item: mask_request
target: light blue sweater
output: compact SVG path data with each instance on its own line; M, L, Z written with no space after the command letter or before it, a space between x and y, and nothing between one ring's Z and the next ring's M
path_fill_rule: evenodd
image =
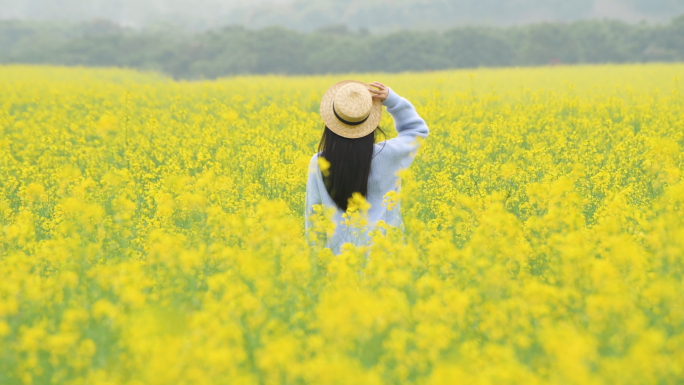
M427 138L429 130L424 120L420 117L411 103L404 98L399 96L390 89L388 98L382 103L393 117L398 137L375 144L371 164L366 200L371 205L367 213L368 229L372 229L379 219L385 221L387 225L403 228L399 202L390 210L382 204L388 192L394 191L398 193L400 189L400 179L396 173L409 167L415 157L419 145L417 137ZM308 234L312 226L311 220L314 205L322 204L327 208L334 208L336 212L333 217L336 228L331 238L326 239L326 247L330 248L335 255L339 254L341 245L348 242L357 245L368 245L370 240L364 233L342 224L344 212L337 207L326 190L318 163L319 153L315 153L311 159L309 167L306 196L305 227Z

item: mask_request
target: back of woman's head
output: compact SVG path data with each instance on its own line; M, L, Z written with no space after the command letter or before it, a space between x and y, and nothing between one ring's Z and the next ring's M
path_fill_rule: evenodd
M327 175L322 176L327 191L332 199L339 208L346 212L348 200L355 191L366 197L368 189L368 181L371 169L371 163L375 140L375 132L379 131L384 134L379 127L364 137L352 139L343 137L336 134L326 126L323 133L318 149L320 156L326 159L330 164Z

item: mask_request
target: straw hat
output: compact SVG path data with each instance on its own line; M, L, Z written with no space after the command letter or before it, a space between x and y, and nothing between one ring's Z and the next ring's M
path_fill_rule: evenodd
M330 87L323 96L320 107L320 114L326 126L335 133L346 138L361 138L373 132L377 127L381 119L383 110L381 100L373 99L369 90L370 86L364 82L353 80L343 80Z

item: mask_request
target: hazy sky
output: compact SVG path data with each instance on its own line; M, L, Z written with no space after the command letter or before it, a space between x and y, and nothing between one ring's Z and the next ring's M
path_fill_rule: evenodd
M332 25L344 24L354 28L366 28L372 30L389 30L403 28L446 28L469 24L508 25L544 21L567 21L589 18L610 18L633 22L644 20L651 22L665 21L684 12L684 0L226 0L0 0L0 19L33 19L88 20L104 18L132 27L143 27L158 23L173 23L194 30L237 24L258 28L270 25L280 25L305 31Z

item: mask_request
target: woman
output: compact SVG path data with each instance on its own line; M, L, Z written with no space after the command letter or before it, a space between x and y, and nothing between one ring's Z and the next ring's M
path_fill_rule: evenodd
M357 245L369 244L370 239L364 232L350 226L345 214L350 200L356 192L362 195L370 206L367 212L367 224L373 226L381 219L389 226L403 227L399 203L387 205L387 199L399 193L400 179L397 172L408 167L414 158L421 138L426 138L429 132L426 124L409 101L399 96L386 86L377 82L367 84L353 80L346 80L335 84L327 90L321 102L320 113L325 126L318 150L310 162L306 196L305 226L308 234L312 227L312 218L316 204L335 209L334 222L336 226L333 236L326 240L326 246L339 255L341 245L348 242ZM382 132L378 125L381 119L383 104L393 117L398 137L375 144L376 132Z

